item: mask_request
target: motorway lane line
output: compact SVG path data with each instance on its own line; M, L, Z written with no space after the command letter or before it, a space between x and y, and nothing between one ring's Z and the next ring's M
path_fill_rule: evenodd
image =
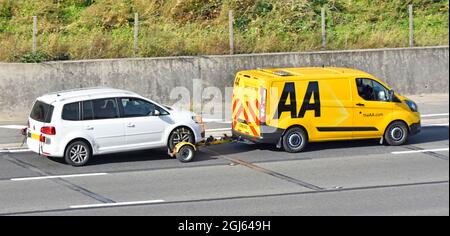
M449 126L449 123L442 123L440 124L423 124L420 126L425 127L442 127Z
M221 131L228 131L232 129L230 128L219 128L215 129L207 129L206 132L210 132Z
M0 128L13 129L20 129L28 127L24 125L2 125L4 126L0 126Z
M439 148L437 149L429 149L419 150L403 151L399 151L391 152L391 154L404 154L419 153L430 152L434 152L449 151L449 148Z
M422 119L424 117L429 117L444 116L449 116L449 113L440 113L438 114L425 114L421 115Z
M12 181L19 181L38 180L48 179L63 178L71 178L80 177L97 176L106 175L109 173L90 173L88 174L83 174L65 175L60 175L48 176L30 177L19 178L15 178L9 179Z
M80 205L76 205L70 206L68 207L74 209L93 208L105 207L122 206L141 205L146 204L161 203L166 201L159 199L157 200L138 201L128 202L124 202L106 203L98 204Z
M0 150L0 153L18 153L27 152L31 152L31 150L29 149L19 149L15 150Z

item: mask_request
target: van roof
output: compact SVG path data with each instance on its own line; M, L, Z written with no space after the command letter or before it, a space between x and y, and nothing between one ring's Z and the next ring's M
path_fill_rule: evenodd
M49 104L57 102L66 103L74 102L84 100L90 99L94 99L106 97L111 97L134 96L141 96L136 93L124 90L117 89L105 87L92 87L88 88L80 88L55 92L46 94L36 99Z
M373 76L365 72L359 70L347 68L331 67L304 67L302 68L275 68L265 69L249 70L241 71L237 73L245 77L252 77L261 79L278 80L284 80L287 78L298 79L302 79L341 78L347 78L350 76L362 76L372 78Z

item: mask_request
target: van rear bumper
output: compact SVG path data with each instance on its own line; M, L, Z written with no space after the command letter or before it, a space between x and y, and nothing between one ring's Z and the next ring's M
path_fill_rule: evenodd
M261 128L260 136L253 136L248 134L242 133L236 130L232 129L232 136L235 138L247 140L255 143L276 144L277 144L279 140L284 132L284 129L275 128L270 126L263 125L259 127Z

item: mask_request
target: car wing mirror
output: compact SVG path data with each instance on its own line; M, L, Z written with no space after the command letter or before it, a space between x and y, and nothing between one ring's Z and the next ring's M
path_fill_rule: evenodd
M155 110L154 112L154 116L160 116L161 114L159 110Z

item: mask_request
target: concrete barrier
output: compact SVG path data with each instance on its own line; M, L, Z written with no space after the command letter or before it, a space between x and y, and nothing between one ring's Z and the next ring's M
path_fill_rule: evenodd
M171 105L179 100L176 96L171 99L170 94L174 87L184 87L193 96L203 97L203 102L208 102L208 94L202 94L203 88L216 87L225 95L221 98L227 100L228 95L224 93L226 87L232 87L234 76L237 71L246 69L282 67L329 66L356 68L372 74L384 80L396 90L404 94L448 93L449 85L449 49L447 45L438 47L428 47L335 51L295 53L280 53L210 56L187 57L147 58L93 60L50 62L35 64L9 63L0 63L0 120L25 120L35 98L45 93L74 88L96 86L106 86L131 90L160 102Z

